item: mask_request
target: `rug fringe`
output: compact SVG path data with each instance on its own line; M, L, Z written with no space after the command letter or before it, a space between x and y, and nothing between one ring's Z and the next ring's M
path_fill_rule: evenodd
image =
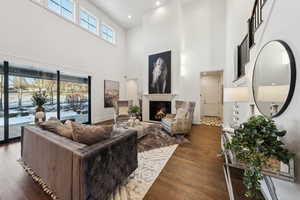
M19 159L18 161L20 164L28 174L33 180L35 182L40 185L43 191L54 200L59 200L59 198L57 196L53 191L35 172L22 161L22 159Z

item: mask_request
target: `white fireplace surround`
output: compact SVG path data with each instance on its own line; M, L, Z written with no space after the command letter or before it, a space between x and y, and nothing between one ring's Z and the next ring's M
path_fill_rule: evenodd
M144 94L143 97L143 103L142 107L143 113L142 112L143 120L144 121L152 121L149 118L149 102L152 101L171 101L172 105L172 114L174 111L175 105L174 100L177 95L175 94Z

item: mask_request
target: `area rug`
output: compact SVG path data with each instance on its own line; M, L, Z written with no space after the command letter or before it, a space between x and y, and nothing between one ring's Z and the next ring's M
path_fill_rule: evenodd
M146 136L141 139L138 143L138 150L139 152L148 151L154 149L165 147L172 145L178 144L189 143L190 141L183 136L185 135L182 135L170 136L167 132L163 130L160 124L153 123L149 123L149 127L145 130L146 132Z
M142 200L156 179L159 175L166 164L176 149L178 145L174 145L170 146L138 153L138 167L128 180L126 184L118 189L117 190L111 199L112 200Z
M162 130L160 124L151 124L147 130L147 135L139 141L138 146L138 168L131 175L123 186L118 188L114 194L112 195L111 200L142 200L154 182L161 172L164 167L175 151L179 144L190 142L183 136L172 137ZM39 176L28 166L19 159L19 162L25 170L33 179L37 183L41 186L44 192L50 196L53 200L57 200L59 199L55 194Z
M204 125L210 126L214 126L218 127L222 126L223 122L222 121L219 117L215 117L203 116L205 117L201 117L201 121L200 123Z

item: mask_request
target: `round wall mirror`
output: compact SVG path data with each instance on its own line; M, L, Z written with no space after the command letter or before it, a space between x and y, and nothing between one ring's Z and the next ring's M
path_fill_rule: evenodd
M281 41L271 41L264 46L261 50L257 58L256 63L254 68L252 84L254 99L256 104L261 114L270 117L276 117L280 115L285 111L289 104L292 98L294 92L296 80L296 71L295 60L292 52L289 46L285 42Z

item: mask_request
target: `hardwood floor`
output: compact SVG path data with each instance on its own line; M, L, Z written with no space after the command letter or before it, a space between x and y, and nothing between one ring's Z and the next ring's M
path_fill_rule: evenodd
M222 168L222 159L216 156L220 151L220 139L219 128L206 126L194 126L191 134L189 138L192 143L180 145L160 175L146 195L145 200L225 200L229 199ZM20 155L20 142L11 144L0 146L0 200L49 200L50 198L44 194L40 187L32 181L32 179L26 174L21 166L16 162Z
M151 188L144 199L147 200L160 200L158 199L171 200L225 200L229 199L222 166L223 160L216 155L221 151L220 142L220 128L207 126L201 125L203 126L194 126L191 134L189 138L191 142L190 144L186 144L179 146L156 181Z

